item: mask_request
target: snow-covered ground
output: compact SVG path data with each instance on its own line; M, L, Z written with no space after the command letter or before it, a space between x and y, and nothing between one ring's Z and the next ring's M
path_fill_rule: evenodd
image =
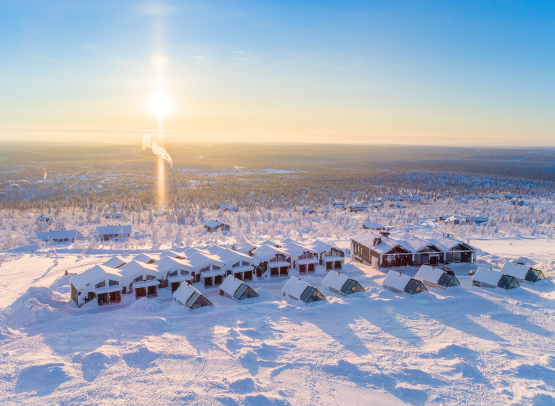
M280 296L286 278L256 280L250 284L261 296L238 303L220 296L217 288L203 291L215 306L191 311L172 302L170 292L162 288L157 299L139 299L125 294L120 304L100 307L93 301L78 309L70 299L69 278L114 255L109 252L101 255L59 254L57 266L53 254L25 255L0 265L0 401L4 404L195 404L254 405L413 404L554 404L555 400L555 287L552 276L555 243L545 238L482 238L469 241L480 250L477 264L453 265L462 286L445 290L434 289L415 296L398 295L380 288L388 269L377 270L364 265L347 263L343 272L360 282L367 292L344 297L322 290L328 300L308 305ZM525 257L545 270L548 280L509 291L472 288L469 270L486 263L490 266L518 257ZM326 273L321 267L314 275L301 277L319 288ZM402 268L403 273L414 275L418 268Z

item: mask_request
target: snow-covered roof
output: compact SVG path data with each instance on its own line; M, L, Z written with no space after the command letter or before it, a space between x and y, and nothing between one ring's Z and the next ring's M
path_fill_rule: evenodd
M497 285L503 274L502 272L488 268L484 267L479 267L474 276L473 277L473 281L485 283L490 285L497 286Z
M118 270L105 266L101 265L97 265L80 274L75 276L71 278L70 283L74 285L76 289L80 289L84 287L88 284L95 281L105 278L110 277L119 280L123 279L121 274Z
M167 213L167 211L165 210L159 210L157 211L156 211L152 214L155 216L160 216Z
M289 255L292 258L296 258L306 252L317 253L314 249L301 245L297 243L288 243L284 245L281 249L286 251Z
M246 253L251 250L257 248L257 246L256 246L251 243L247 241L244 242L236 246L235 247L235 251L243 253Z
M120 256L115 256L113 257L101 265L112 268L116 268L121 266L127 262L121 258Z
M211 254L214 255L225 249L226 248L215 244L205 249L205 251L206 251Z
M501 274L512 276L519 279L524 279L530 268L530 266L526 265L517 264L512 262L506 262L503 266L501 270Z
M312 286L305 281L293 276L288 281L282 289L282 293L288 294L294 297L299 299L307 287Z
M362 225L364 227L367 229L372 229L377 230L386 228L384 226L376 222L363 222Z
M151 261L157 261L159 258L156 256L151 255L143 253L141 253L133 258L132 260L135 261L140 262L147 263Z
M180 259L169 257L164 257L157 261L153 264L162 274L163 276L167 272L176 270L180 269L193 271L194 269L188 260Z
M154 276L162 276L154 264L147 264L142 262L138 262L134 260L128 263L127 263L118 269L124 278L132 278L140 274L145 274L147 273Z
M317 252L317 253L328 252L333 248L338 249L338 248L333 245L320 240L317 240L313 242L305 245L307 246L307 247Z
M167 251L163 251L160 255L159 253L160 258L168 257L175 258L180 258L178 257L184 258L185 256L185 254L181 253L181 254L171 250L165 250Z
M433 268L427 265L422 265L416 274L415 279L423 280L435 283L437 283L443 274L444 272L441 268Z
M480 216L472 216L470 220L474 222L487 222L489 220L488 217Z
M117 213L106 213L102 215L102 217L109 218L120 218L122 217L122 213L115 212Z
M330 271L327 275L322 282L322 285L327 287L331 287L335 289L340 290L348 279L350 279L346 275L336 271Z
M261 262L267 261L272 258L277 254L282 254L288 257L290 256L288 252L282 249L267 245L262 245L253 252L253 256L257 257Z
M35 219L38 221L47 221L51 220L51 217L47 216L39 216Z
M401 291L403 291L411 279L411 277L400 273L395 271L390 271L382 283L383 288L391 287Z
M98 226L96 229L97 233L101 235L110 234L131 234L132 230L132 226L130 225L119 225L115 226Z
M257 262L254 258L242 253L228 249L223 249L215 255L223 262L229 267L239 261L244 261L250 264Z
M233 296L234 294L237 290L243 283L241 280L237 279L234 276L230 275L226 277L226 278L220 286L219 285L220 290L221 290L230 295Z
M187 257L187 259L190 263L193 268L197 269L201 269L211 264L216 264L222 266L226 265L216 256L199 252Z
M214 219L213 219L204 223L204 226L212 228L217 227L225 223L218 220Z
M82 233L77 230L65 230L61 231L55 231L41 232L37 232L37 238L41 240L63 239L70 238L76 238L83 237Z
M200 252L201 253L208 253L208 251L199 249L194 247L190 247L183 252L187 258L190 256Z
M196 300L197 297L202 295L203 294L194 287L186 283L182 283L178 289L173 293L173 297L181 302L181 303L186 304L189 299L193 296L197 296L194 299Z
M273 241L269 240L266 240L264 241L259 244L260 246L265 245L272 246L270 247L275 247L280 244L277 243Z

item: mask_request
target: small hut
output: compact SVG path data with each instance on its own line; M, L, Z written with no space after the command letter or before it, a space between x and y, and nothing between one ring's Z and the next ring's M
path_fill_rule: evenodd
M282 291L283 296L287 295L293 299L302 301L306 303L309 303L326 299L318 290L306 282L296 277L291 277L283 288Z
M502 268L501 271L504 275L508 275L516 278L519 283L535 283L536 281L545 279L545 276L542 271L533 268L527 265L524 265L511 262L506 262Z
M240 301L249 298L254 298L259 296L251 287L245 284L242 280L238 279L231 275L229 275L220 286L220 295L236 300Z
M403 293L404 292L413 295L427 290L422 282L407 275L401 274L400 272L390 271L382 283L383 288L389 290L399 293Z
M446 289L447 287L458 286L460 285L460 283L455 276L453 270L448 270L441 268L436 268L426 265L422 265L414 278L420 281L425 285L431 287L436 287Z
M324 279L322 283L323 288L338 294L344 295L348 295L357 292L364 292L365 290L358 282L354 280L347 277L347 276L336 271L330 271Z
M490 268L483 267L479 267L473 277L472 283L474 286L492 288L500 287L506 290L509 290L520 286L518 282L515 277L508 275L503 274L501 271L494 270Z
M179 304L187 307L191 310L202 307L207 306L211 306L213 305L202 293L192 286L187 284L182 284L173 294L173 300Z

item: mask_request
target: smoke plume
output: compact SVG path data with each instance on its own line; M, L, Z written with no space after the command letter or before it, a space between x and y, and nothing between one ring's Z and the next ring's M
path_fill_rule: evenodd
M47 169L43 168L44 172L44 178L42 179L46 179L47 175L46 170Z
M152 137L149 133L143 137L142 142L142 149L145 150L146 148L150 148L155 155L159 155L169 163L171 167L173 167L173 163L171 158L169 154L164 148L159 146L156 141L152 141Z

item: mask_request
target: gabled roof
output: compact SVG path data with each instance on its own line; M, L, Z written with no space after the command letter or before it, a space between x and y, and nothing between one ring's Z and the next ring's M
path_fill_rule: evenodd
M160 255L159 253L160 258L168 257L175 258L181 257L184 258L185 256L185 254L181 253L181 254L171 250L165 250L167 251L163 251Z
M200 252L201 253L209 254L208 251L193 247L189 247L191 248L188 248L183 252L187 258L190 256Z
M166 272L175 270L180 269L193 271L194 269L188 260L174 258L167 256L157 261L153 264L159 272L160 271L163 276Z
M167 213L167 211L165 210L159 210L153 213L154 216L159 216Z
M300 244L291 242L284 245L281 249L284 250L290 254L288 255L292 258L296 258L306 252L317 253L314 249L312 249Z
M310 248L318 253L327 252L329 252L332 248L339 249L340 251L344 251L340 249L333 245L320 240L317 240L313 242L305 245L309 248Z
M517 263L510 262L506 262L503 266L501 270L501 273L507 275L512 276L516 278L523 279L525 279L525 277L531 267L527 265L515 264Z
M253 252L253 256L255 256L262 262L267 261L272 258L277 254L282 254L289 258L290 255L286 250L267 245L262 245Z
M214 219L213 219L204 223L204 227L205 226L212 228L217 227L225 223L222 222L218 220Z
M226 248L215 244L205 249L205 251L206 251L211 254L214 255L225 249Z
M411 277L400 273L395 271L390 271L382 283L383 288L390 287L403 291L411 279Z
M473 277L473 281L485 283L491 285L496 286L503 275L503 273L497 270L493 270L485 267L479 267L474 276Z
M120 267L126 263L127 262L120 257L116 256L113 257L101 265L112 268L115 268Z
M132 231L132 226L130 225L118 225L116 226L100 226L96 227L96 229L97 233L101 235L108 234L130 234Z
M368 229L372 229L377 230L386 228L384 226L376 222L364 222L363 221L362 226Z
M203 294L194 287L186 283L182 283L178 289L173 293L173 297L180 301L181 303L186 304L189 299L194 295L198 295L199 296Z
M37 238L41 240L54 239L76 238L83 237L82 233L77 230L64 230L62 231L55 231L41 232L37 232Z
M293 276L290 278L282 289L282 293L288 294L294 297L299 299L306 288L312 286L305 281Z
M215 255L223 262L229 267L238 261L244 261L252 264L258 262L254 258L242 253L228 249L223 249Z
M132 260L135 261L140 262L147 263L151 261L156 261L160 259L156 256L149 254L141 253L133 258Z
M278 245L281 245L273 241L269 240L266 240L264 241L259 244L260 246L265 245L271 246L274 247Z
M327 275L322 282L323 287L324 286L331 287L337 290L340 290L348 279L349 279L347 275L341 273L336 271L330 271Z
M251 243L247 241L244 242L236 246L235 247L235 251L243 253L245 253L253 249L257 248L257 246L256 246Z
M229 275L219 287L220 289L221 290L230 295L233 296L234 294L237 290L243 283L244 282L240 280L231 275Z
M198 269L204 268L208 265L212 264L216 264L222 266L226 265L220 259L220 258L214 255L207 254L200 252L187 257L187 259L193 268Z
M154 264L147 264L142 262L138 262L134 260L128 263L127 263L118 269L123 277L129 279L134 277L137 275L146 273L150 274L154 276L162 276Z
M117 278L117 280L122 280L122 275L118 270L101 265L97 265L80 274L75 276L71 278L70 283L74 285L77 289L81 289L90 283L100 279L110 277Z
M415 277L415 279L425 280L430 282L437 283L443 274L445 272L441 269L436 267L437 268L433 268L430 266L426 265L422 265Z

